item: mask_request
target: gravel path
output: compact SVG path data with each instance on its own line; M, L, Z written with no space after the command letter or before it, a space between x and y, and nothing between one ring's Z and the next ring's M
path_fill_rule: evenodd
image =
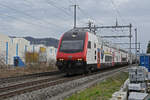
M62 100L66 97L71 95L72 94L76 92L84 89L92 85L97 83L98 82L107 78L121 71L121 70L125 70L125 68L118 68L120 69L116 69L111 71L101 73L94 75L89 76L82 78L78 79L68 82L54 86L48 88L42 89L28 93L22 94L21 95L12 97L13 98L5 99L6 100Z

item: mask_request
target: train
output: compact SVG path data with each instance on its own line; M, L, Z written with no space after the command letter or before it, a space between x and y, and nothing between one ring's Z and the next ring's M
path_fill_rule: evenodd
M129 63L129 53L125 50L120 48L120 47L113 44L105 40L98 36L93 32L83 29L73 29L64 33L61 37L59 41L56 58L56 65L60 71L65 73L68 75L73 74L86 73L106 68L115 67L123 65L128 65Z

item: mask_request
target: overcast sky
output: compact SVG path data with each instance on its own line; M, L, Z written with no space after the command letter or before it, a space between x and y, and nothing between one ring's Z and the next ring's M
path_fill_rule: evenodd
M59 39L62 34L73 27L73 9L71 5L75 4L75 3L79 5L79 9L77 10L78 26L83 26L87 25L88 20L92 20L97 26L104 25L113 25L115 24L115 20L117 19L119 24L122 25L127 25L130 23L134 24L133 25L133 30L136 26L138 29L138 39L142 44L142 50L146 50L147 43L150 39L150 35L149 31L150 25L150 0L0 0L0 32L1 34L5 34L11 36L31 36L40 38L41 37L53 37ZM117 30L104 29L106 30L99 30L99 35L105 35L117 33L117 34L122 32L121 31L114 32ZM113 39L111 40L125 41L128 39L122 40L124 39ZM126 31L123 31L122 34L128 33L127 29ZM133 36L134 34L134 30L132 34ZM134 37L133 40L134 42Z

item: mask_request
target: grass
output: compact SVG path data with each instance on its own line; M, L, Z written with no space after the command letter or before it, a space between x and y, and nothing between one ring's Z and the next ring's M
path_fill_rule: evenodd
M113 93L119 90L120 90L120 88L121 86L128 77L128 73L124 72L122 72L117 74L113 76L112 76L109 78L99 83L94 86L91 87L79 92L79 93L74 94L71 96L65 99L66 100L109 100L112 96Z
M8 68L4 69L6 68L0 69L0 78L4 78L9 77L17 76L30 74L44 72L48 72L52 71L57 70L56 66L49 66L42 64L34 64L36 65L32 65L24 67L19 67L9 68L11 69Z

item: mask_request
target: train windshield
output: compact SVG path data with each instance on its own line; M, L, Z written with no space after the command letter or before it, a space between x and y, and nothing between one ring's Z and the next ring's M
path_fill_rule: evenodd
M72 53L79 52L83 51L83 40L69 40L71 41L67 40L66 40L62 41L62 43L60 49L61 52Z

